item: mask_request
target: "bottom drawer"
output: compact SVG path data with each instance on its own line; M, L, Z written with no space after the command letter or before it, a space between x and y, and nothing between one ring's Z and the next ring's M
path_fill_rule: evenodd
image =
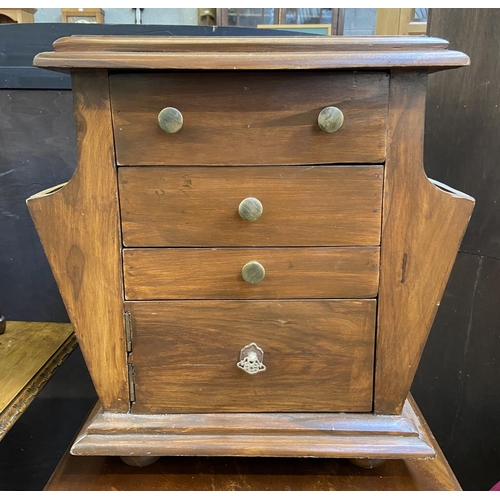
M349 412L367 412L372 410L373 373L376 299L362 300L306 300L262 301L258 300L126 302L125 309L131 313L136 399L132 411L136 413L256 412ZM247 370L253 355L245 361L240 359L240 350L254 342L263 352L262 364L267 368L251 375L236 365L240 362ZM261 355L253 345L249 350Z

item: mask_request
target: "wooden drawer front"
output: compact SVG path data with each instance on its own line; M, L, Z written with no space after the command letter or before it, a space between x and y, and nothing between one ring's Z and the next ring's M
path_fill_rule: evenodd
M228 165L350 163L375 163L384 161L385 155L389 78L386 72L294 72L293 76L288 72L271 73L259 72L233 72L113 74L109 77L117 159L118 165ZM317 120L322 109L333 105L344 113L344 124L336 133L326 133L319 128ZM165 107L174 107L183 114L183 126L178 132L169 134L159 128L158 113Z
M322 298L368 298L376 296L378 289L379 267L379 248L368 247L364 248L315 248L199 249L125 249L123 253L125 292L127 300L181 299L235 299ZM257 260L265 269L265 278L259 284L249 284L242 279L242 268L247 262Z
M242 411L246 412L301 411L372 411L372 399L375 316L376 300L347 301L337 300L315 301L197 301L131 302L124 305L131 312L133 336L133 354L136 400L132 411L138 413ZM237 367L241 349L252 342L264 351L263 363L267 370L251 375Z
M366 246L378 245L380 241L383 168L379 166L317 167L223 167L219 168L195 167L144 167L119 169L119 178L123 237L124 245L133 247L234 246ZM262 217L253 222L243 221L238 212L239 202L250 197L257 198L263 205Z

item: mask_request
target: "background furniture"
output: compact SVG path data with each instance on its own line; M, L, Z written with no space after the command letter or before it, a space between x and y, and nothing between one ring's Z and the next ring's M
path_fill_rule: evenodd
M379 8L377 11L375 35L421 35L426 33L427 27L427 17L429 9L425 8L418 9L410 8Z
M0 441L4 437L65 360L77 345L72 325L64 323L44 323L9 321L6 329L0 338Z
M327 24L313 24L293 25L257 25L257 28L262 29L274 29L272 30L280 29L282 30L299 32L317 35L331 35L331 25Z
M319 8L315 9L281 8L217 8L217 25L222 26L261 27L268 25L269 29L272 29L274 25L309 25L328 24L331 26L329 34L336 35L342 35L344 23L344 9L340 8Z
M207 25L211 26L216 25L217 19L217 8L198 8L198 24L201 26Z
M9 23L34 23L34 15L38 9L26 9L4 8L0 8L0 24Z
M63 23L104 23L104 13L102 9L84 8L62 8L61 10Z

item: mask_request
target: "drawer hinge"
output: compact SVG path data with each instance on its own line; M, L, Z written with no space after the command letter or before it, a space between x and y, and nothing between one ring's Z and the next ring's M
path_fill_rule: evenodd
M134 369L132 361L132 330L131 313L127 311L124 312L125 330L126 338L127 364L128 375L129 393L129 398L131 403L135 402L135 376Z
M126 349L128 353L132 352L132 329L131 316L130 312L126 311L127 312L124 312L125 323L126 343Z
M128 369L129 389L129 398L131 403L135 402L135 379L134 368L132 363L128 363Z

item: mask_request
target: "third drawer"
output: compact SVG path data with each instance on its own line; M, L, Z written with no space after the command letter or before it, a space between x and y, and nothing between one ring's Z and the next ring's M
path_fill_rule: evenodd
M377 295L379 279L379 247L350 247L346 248L240 248L236 249L220 248L173 249L169 248L147 249L125 249L123 254L125 294L127 300L196 299L279 299L302 298L371 298ZM251 284L245 281L242 270L246 263L256 263L264 269L264 277L258 284Z

